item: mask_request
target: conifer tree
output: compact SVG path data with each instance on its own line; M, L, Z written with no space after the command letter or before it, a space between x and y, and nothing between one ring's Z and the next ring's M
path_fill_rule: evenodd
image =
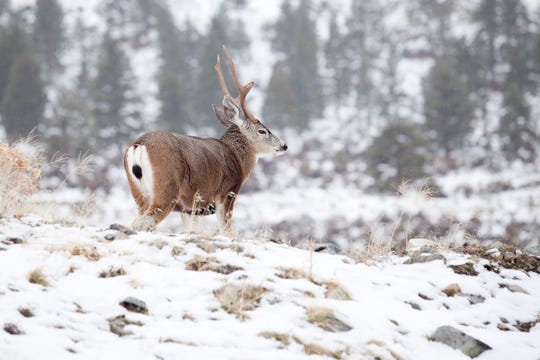
M15 57L11 67L9 76L8 85L5 91L2 107L2 119L7 135L12 139L27 135L41 123L46 97L44 91L44 85L41 77L39 64L34 56L29 50Z
M449 158L451 151L464 144L464 139L471 129L474 113L474 109L467 91L467 83L463 78L459 68L455 62L450 59L445 57L436 59L435 64L423 82L424 111L425 119L425 127L434 141L434 145L438 148L442 148L447 159Z
M134 80L129 61L118 41L111 39L107 32L103 38L97 66L97 73L92 85L92 92L94 103L94 112L100 145L115 145L119 148L123 148L124 144L141 129L140 116L140 100L136 93Z
M426 163L426 142L422 136L420 130L417 126L401 122L399 123L390 123L383 131L380 135L375 138L366 153L368 172L376 179L375 188L383 192L394 191L403 181L416 180L426 175L424 168Z
M296 8L292 7L289 0L282 3L280 16L274 26L273 48L285 55L285 64L291 76L291 83L300 102L310 112L310 116L317 116L321 115L325 105L322 90L322 80L319 71L318 59L319 43L312 13L311 0L301 0Z
M44 74L49 83L53 77L54 73L58 71L61 67L60 57L64 40L63 11L57 0L40 0L36 2L35 19L33 30L33 34L34 46L43 64Z
M283 128L288 127L295 127L301 129L307 125L309 113L299 101L293 88L290 78L290 74L287 73L285 65L280 60L274 64L271 77L266 92L266 97L263 109L263 116L265 123L274 126Z

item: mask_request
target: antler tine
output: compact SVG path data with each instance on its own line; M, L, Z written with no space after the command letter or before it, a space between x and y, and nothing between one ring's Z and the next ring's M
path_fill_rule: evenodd
M229 91L228 90L222 71L222 70L219 53L217 56L217 61L215 66L215 70L217 74L219 83L222 90L226 95L232 98Z
M251 89L254 85L254 82L252 81L247 84L243 86L240 84L233 60L229 52L225 46L223 46L223 50L225 54L229 67L232 77L239 91L239 96L240 104L247 118L254 122L255 119L249 111L246 106L245 102L247 95Z

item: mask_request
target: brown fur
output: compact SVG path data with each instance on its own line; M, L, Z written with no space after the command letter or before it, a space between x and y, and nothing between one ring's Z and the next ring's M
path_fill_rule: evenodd
M186 212L196 211L214 203L222 204L224 208L223 221L228 232L230 231L232 211L236 197L246 179L251 173L256 163L256 154L253 145L241 132L237 126L233 125L228 128L223 136L219 139L195 137L160 131L145 133L133 142L133 146L142 145L146 146L154 175L153 200L151 205L139 190L132 177L128 175L131 192L137 204L140 215L148 215L154 218L156 225L162 221L172 210L176 208ZM127 174L132 170L127 167L126 157L124 163Z

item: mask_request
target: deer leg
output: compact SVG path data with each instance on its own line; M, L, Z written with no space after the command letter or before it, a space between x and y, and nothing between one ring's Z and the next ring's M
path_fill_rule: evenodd
M223 230L226 235L232 235L232 213L235 201L237 196L236 192L230 191L226 196L223 202L223 206L221 215L222 223Z
M132 226L133 230L138 231L150 231L154 230L159 223L171 212L174 207L176 202L172 202L168 204L152 204L148 210L141 216L140 216L133 222Z

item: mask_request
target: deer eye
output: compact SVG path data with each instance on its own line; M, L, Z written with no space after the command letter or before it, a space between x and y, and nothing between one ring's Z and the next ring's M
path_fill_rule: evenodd
M263 129L259 129L258 132L259 134L263 135L267 135L268 133L267 131Z

